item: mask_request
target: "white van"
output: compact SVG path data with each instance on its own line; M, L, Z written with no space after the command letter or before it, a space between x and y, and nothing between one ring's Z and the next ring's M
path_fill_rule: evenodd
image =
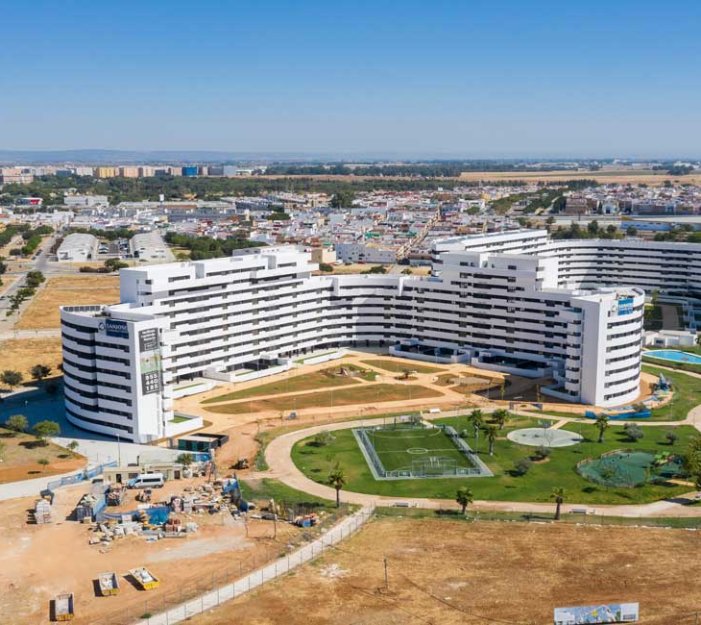
M162 473L150 473L148 474L141 474L131 480L126 484L130 488L160 488L164 486L165 478Z

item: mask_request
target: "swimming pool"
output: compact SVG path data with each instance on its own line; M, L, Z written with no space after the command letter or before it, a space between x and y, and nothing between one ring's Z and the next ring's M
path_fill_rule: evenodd
M680 362L697 365L701 365L701 357L695 354L674 350L656 350L643 352L644 356L656 359L676 362Z

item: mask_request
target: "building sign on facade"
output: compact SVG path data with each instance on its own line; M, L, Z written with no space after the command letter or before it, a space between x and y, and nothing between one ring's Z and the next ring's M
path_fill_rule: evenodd
M139 331L139 348L141 352L157 350L159 346L158 329L155 328Z
M634 303L634 298L624 298L618 300L618 314L619 316L631 314L633 313Z
M128 326L127 322L119 320L110 319L106 319L105 326L106 334L109 336L121 338L128 338L129 336Z
M157 327L140 331L139 336L140 357L139 364L141 377L142 395L146 395L160 392L161 388L161 357Z

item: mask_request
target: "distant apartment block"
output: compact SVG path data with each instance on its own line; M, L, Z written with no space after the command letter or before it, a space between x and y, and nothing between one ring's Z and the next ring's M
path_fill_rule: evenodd
M109 206L109 201L108 196L102 195L66 195L64 198L64 205L76 208L87 208L99 206Z

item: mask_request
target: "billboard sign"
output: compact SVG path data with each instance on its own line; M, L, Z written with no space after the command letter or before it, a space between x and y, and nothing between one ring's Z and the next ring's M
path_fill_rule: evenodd
M634 306L634 298L624 298L618 300L618 315L620 316L625 315L632 314Z
M158 333L158 328L151 328L139 332L139 343L141 352L157 350L159 346Z
M615 603L613 604L605 604L593 606L581 606L573 607L555 608L554 613L554 625L572 625L589 624L593 625L611 623L631 623L639 621L639 603Z
M109 336L121 338L128 338L129 336L128 326L127 322L119 320L110 319L106 319L105 327L106 329L106 334Z

